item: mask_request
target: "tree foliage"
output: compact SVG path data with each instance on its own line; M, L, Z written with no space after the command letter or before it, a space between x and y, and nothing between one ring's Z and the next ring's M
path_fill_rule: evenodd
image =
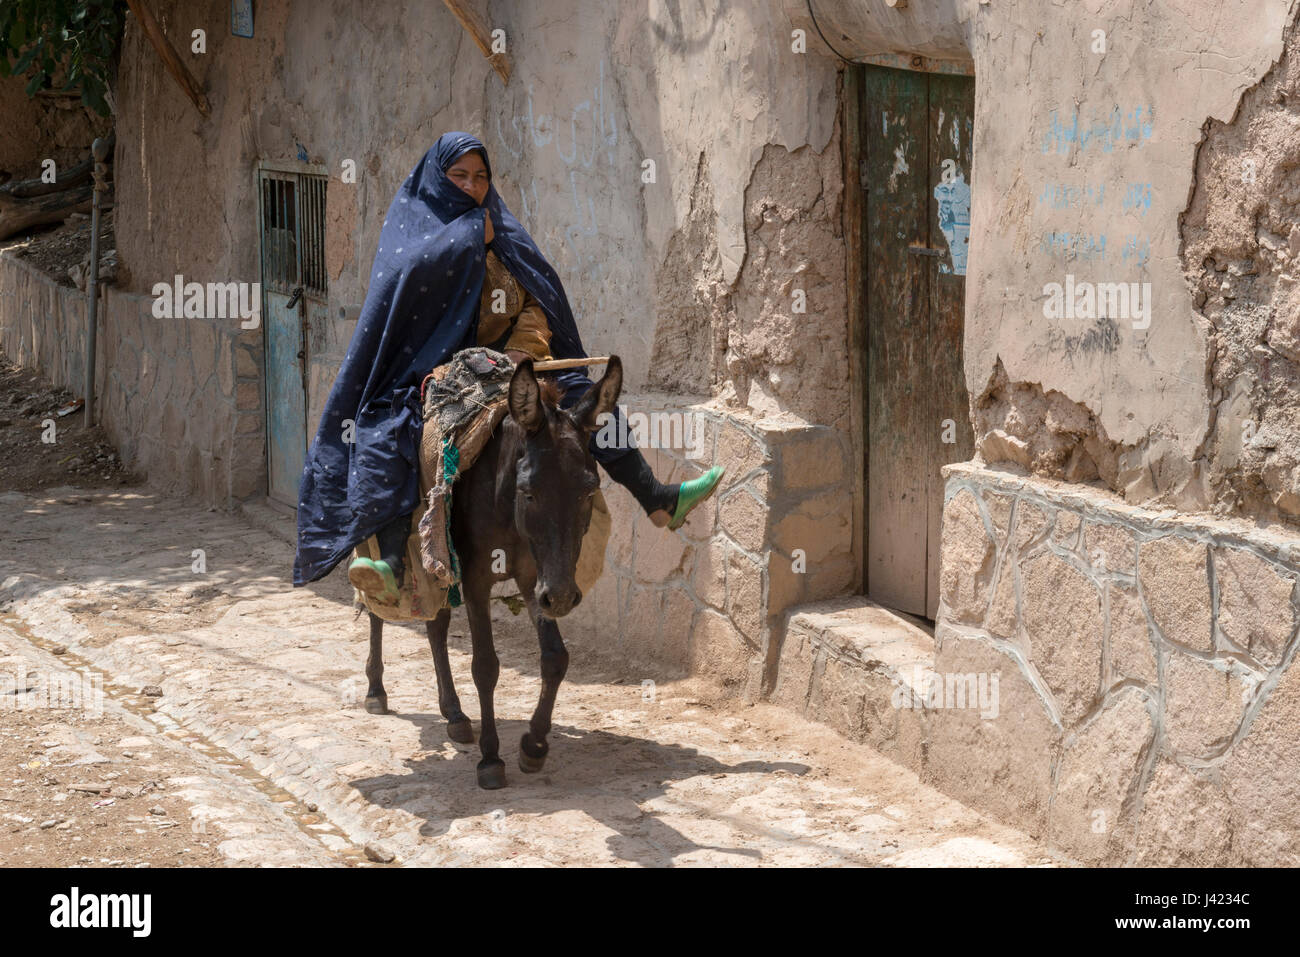
M122 35L126 6L123 0L0 0L0 76L31 75L25 91L31 96L44 89L78 90L83 103L102 115L109 113L105 95Z

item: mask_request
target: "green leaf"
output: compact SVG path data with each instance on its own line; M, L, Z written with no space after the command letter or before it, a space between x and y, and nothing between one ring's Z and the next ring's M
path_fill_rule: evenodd
M26 52L19 57L12 67L13 74L20 75L26 71L35 57L37 52L37 47L34 46L29 48Z
M108 115L109 111L107 103L99 89L92 89L88 87L83 90L82 102L93 108L100 116Z
M82 101L102 114L109 113L104 96L113 61L120 46L124 28L126 5L122 0L0 0L0 76L30 73L27 86L29 95L52 84L55 76L67 69L58 86L65 90L81 88Z

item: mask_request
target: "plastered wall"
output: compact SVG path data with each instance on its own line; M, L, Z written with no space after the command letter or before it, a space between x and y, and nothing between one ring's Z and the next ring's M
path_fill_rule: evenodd
M1298 413L1290 271L1295 127L1294 68L1283 53L1294 46L1294 2L1145 0L958 0L893 9L867 0L823 1L812 6L822 33L841 55L878 63L924 57L929 68L969 66L976 78L975 136L964 367L981 458L1064 481L1100 484L1132 501L1295 522L1300 506L1300 478L1291 452ZM791 21L815 30L805 4L786 0Z
M350 3L270 3L259 6L254 39L229 37L222 3L159 3L169 36L207 28L209 53L186 58L214 107L203 119L165 74L134 24L128 28L122 82L120 252L141 287L179 271L200 281L256 278L256 210L252 188L254 161L305 157L330 171L326 240L331 292L327 320L314 330L311 417L314 423L360 307L384 211L399 182L442 131L461 128L478 134L490 148L498 189L560 271L591 354L620 353L632 390L648 387L700 396L724 394L740 405L822 421L838 417L848 396L841 377L798 375L801 365L825 373L842 366L845 335L836 67L820 56L791 51L790 26L778 5L571 2L487 5L491 25L505 30L514 74L506 87L441 4L397 3L359 17ZM807 313L792 313L793 288L810 293ZM339 179L345 159L356 164L356 184ZM652 161L654 182L642 181Z

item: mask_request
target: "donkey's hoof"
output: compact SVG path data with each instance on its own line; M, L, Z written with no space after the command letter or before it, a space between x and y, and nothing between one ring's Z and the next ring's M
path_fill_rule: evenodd
M518 762L521 771L525 773L536 773L542 770L550 747L545 742L539 747L533 744L529 734L525 733L521 738Z
M369 696L365 699L365 709L368 713L375 714L388 714L388 706L386 694L385 695Z
M541 758L533 758L521 751L519 754L518 763L519 767L522 772L530 774L539 772L543 769L545 762L545 757Z
M491 790L503 788L507 785L503 761L497 759L493 761L481 761L477 767L477 778L480 788Z
M454 742L468 744L472 744L475 740L470 720L466 718L461 720L450 722L447 725L447 736Z

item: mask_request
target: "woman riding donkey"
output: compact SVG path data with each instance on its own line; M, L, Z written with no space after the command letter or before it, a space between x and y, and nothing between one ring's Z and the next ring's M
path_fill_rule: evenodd
M403 578L405 545L419 494L418 454L423 423L419 392L424 375L460 350L481 344L505 352L513 361L587 358L561 280L528 233L506 207L492 183L492 172L483 143L464 132L442 135L400 186L385 219L362 312L306 461L300 485L294 583L301 586L324 577L359 543L377 534L381 558L356 558L349 567L349 580L364 593L382 601L394 601ZM696 506L714 491L724 470L717 465L695 480L667 485L658 481L621 420L591 436L590 452L616 482L627 487L654 524L677 530ZM563 409L572 408L593 385L583 365L556 373Z

